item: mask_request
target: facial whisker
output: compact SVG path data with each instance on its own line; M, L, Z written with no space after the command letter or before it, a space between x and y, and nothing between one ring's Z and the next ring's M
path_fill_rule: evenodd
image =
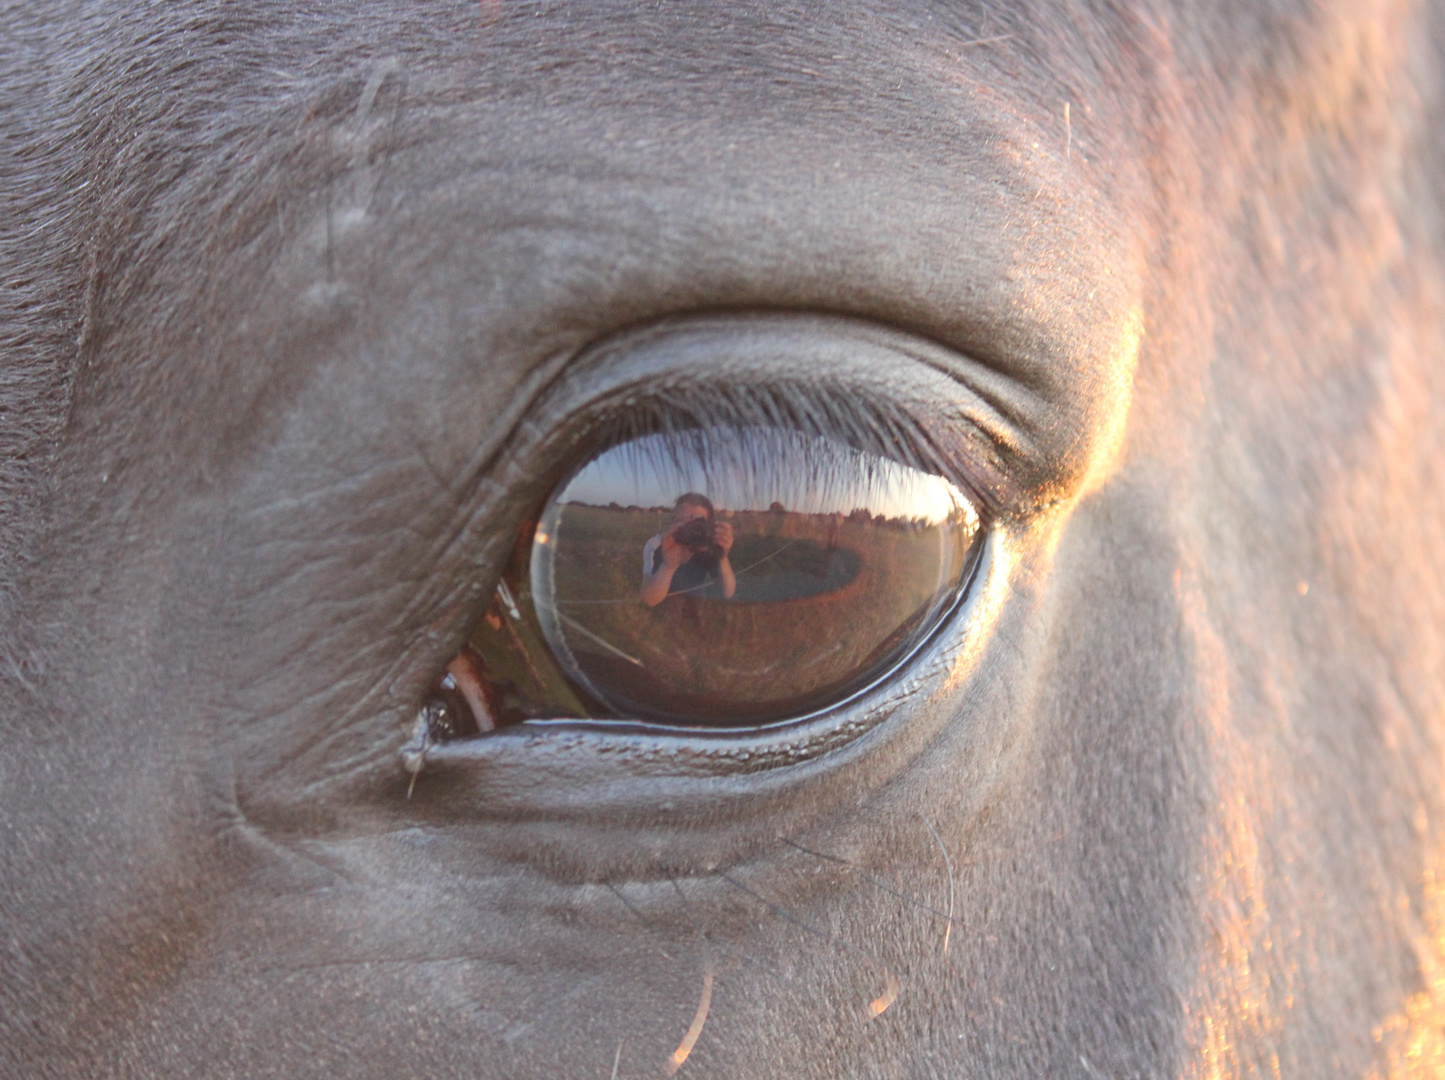
M939 918L946 919L951 926L953 919L950 901L950 911L944 911L894 888L870 874L855 863L843 858L814 850L785 837L779 837L783 843L811 856L843 866L857 873L861 878L881 891L907 902Z
M848 954L856 957L883 974L887 983L885 993L870 1004L870 1012L876 1018L895 1001L901 988L898 977L891 968L875 958L826 931L817 928L770 901L755 891L724 872L719 872L718 876L762 904L778 917L821 939L829 942Z
M782 972L754 955L733 945L725 940L715 939L712 935L702 932L704 939L725 949L730 956L742 959L756 966L782 983L801 992L811 1001L819 1003L818 999L805 982ZM677 880L669 876L669 880L683 905L691 914L692 906Z
M604 881L604 885L623 905L649 932L662 941L666 941L665 934L649 919L610 881ZM666 959L671 960L677 959L660 944L658 949Z
M928 819L920 814L923 821L936 843L944 859L948 882L948 908L947 921L943 943L942 952L946 956L948 952L953 924L954 900L954 877L951 857L939 834Z

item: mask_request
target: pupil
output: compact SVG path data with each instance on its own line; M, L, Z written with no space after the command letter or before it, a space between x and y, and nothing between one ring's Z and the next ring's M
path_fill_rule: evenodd
M965 588L980 531L978 517L964 494L947 480L832 440L774 429L710 429L644 436L599 453L559 486L540 517L531 547L527 583L540 631L565 676L584 695L618 714L692 726L751 727L825 707L887 674L936 626Z

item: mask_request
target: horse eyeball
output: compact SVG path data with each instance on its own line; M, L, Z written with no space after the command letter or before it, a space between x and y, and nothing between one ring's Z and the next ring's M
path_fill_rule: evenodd
M480 730L526 719L625 718L668 726L743 729L792 720L839 703L892 673L929 636L965 592L981 535L979 515L963 492L948 480L831 438L772 428L715 428L650 434L611 445L584 462L557 486L518 549L489 609L464 649L486 690Z

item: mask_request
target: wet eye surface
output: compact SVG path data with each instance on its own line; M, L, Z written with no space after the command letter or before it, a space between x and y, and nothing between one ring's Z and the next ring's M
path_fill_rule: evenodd
M525 721L611 718L677 727L745 729L794 720L841 702L890 675L929 637L966 591L982 533L972 502L949 480L827 437L779 428L729 427L660 432L613 442L578 465L557 485L536 519L524 528L490 606L425 707L441 722L434 735L441 742Z

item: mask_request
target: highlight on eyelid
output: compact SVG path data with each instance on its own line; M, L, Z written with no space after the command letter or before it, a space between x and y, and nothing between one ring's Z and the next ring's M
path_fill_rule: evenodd
M450 669L478 675L466 688L497 727L524 720L619 718L686 727L748 728L795 718L836 703L888 674L927 638L964 592L976 555L982 527L972 502L949 480L837 440L783 428L729 427L649 433L605 447L567 475L520 537L493 604Z

